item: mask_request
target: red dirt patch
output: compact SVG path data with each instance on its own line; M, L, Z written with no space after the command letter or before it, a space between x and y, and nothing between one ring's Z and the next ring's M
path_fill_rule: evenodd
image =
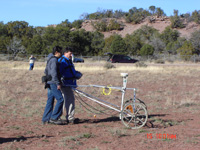
M154 23L149 23L148 19L144 20L142 23L138 24L136 24L126 23L124 19L118 19L121 23L122 21L124 25L124 29L120 31L112 30L114 31L104 32L103 33L105 38L106 38L114 34L118 34L124 37L128 34L130 34L134 32L136 30L141 28L141 26L146 25L150 26L156 29L161 32L168 26L170 26L171 23L169 18L168 17L164 18L156 18ZM193 22L189 22L191 23L187 23L185 28L179 29L175 29L177 30L181 33L180 34L181 37L190 38L190 34L200 29L200 25L197 24ZM95 31L95 30L91 24L92 21L95 21L93 20L85 20L87 21L83 22L82 27L84 29L87 31Z

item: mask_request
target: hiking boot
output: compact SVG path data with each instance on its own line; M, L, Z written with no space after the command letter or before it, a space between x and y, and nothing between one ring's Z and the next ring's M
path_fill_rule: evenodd
M67 120L67 123L74 124L78 124L79 122L79 118L74 118L76 119Z
M63 125L64 124L61 119L53 120L55 119L50 119L49 123L57 125Z

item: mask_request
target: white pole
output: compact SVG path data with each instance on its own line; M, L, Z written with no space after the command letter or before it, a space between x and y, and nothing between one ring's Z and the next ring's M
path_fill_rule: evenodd
M128 73L121 73L121 75L123 78L123 82L122 95L121 107L121 111L122 111L124 102L124 99L126 88L128 77ZM121 118L120 117L120 119L121 119Z

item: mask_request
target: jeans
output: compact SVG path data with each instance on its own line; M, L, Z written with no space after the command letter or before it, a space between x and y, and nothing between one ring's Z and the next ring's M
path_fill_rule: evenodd
M29 70L33 70L34 66L34 63L30 63L30 67Z
M43 116L42 121L45 122L49 121L51 119L55 120L59 119L62 114L62 109L64 100L62 95L61 91L57 89L57 85L55 84L50 84L50 87L48 89L48 95L47 93L48 97L47 102L44 112ZM53 110L54 104L54 99L58 100L57 101L57 102L54 109Z

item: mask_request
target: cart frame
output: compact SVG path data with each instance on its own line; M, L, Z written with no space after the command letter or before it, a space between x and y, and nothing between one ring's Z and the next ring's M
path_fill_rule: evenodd
M147 108L144 102L137 98L136 97L136 88L127 88L128 74L129 73L121 73L120 75L122 76L123 80L123 86L121 87L106 86L96 85L79 85L75 87L76 86L69 85L76 93L81 95L87 98L88 99L100 104L113 110L119 112L119 117L120 119L126 127L133 129L137 129L142 127L146 124L148 117ZM118 90L122 92L121 102L121 106L111 103L93 96L86 93L82 91L77 89L77 87L91 87L107 89L111 90L112 89ZM124 101L126 90L133 90L133 99L127 102L124 102Z

